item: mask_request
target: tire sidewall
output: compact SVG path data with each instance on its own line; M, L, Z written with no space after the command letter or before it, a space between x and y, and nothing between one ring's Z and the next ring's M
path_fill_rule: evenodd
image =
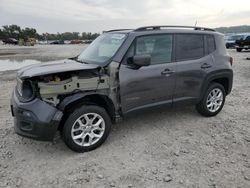
M224 88L221 84L217 83L212 83L208 88L200 105L200 107L202 111L202 115L209 116L214 116L218 114L222 109L224 105L226 96L226 93ZM207 99L210 92L214 89L216 88L218 88L222 91L223 95L223 99L222 103L220 107L217 111L213 112L209 111L207 107Z
M106 139L108 137L111 127L111 121L109 116L105 109L101 107L93 105L85 105L75 110L74 110L72 114L70 114L64 125L62 133L63 139L66 145L72 150L78 152L84 152L93 150L100 146ZM101 116L104 120L105 124L105 128L103 136L101 137L99 141L94 144L90 146L81 146L75 143L73 139L72 138L71 133L72 127L77 119L84 114L86 114L87 113L96 113Z

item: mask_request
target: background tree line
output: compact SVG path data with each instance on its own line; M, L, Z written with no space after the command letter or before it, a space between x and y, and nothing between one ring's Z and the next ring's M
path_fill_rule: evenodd
M34 38L40 40L92 40L99 36L99 33L83 32L82 33L76 32L68 32L52 34L50 33L46 33L38 34L36 30L37 29L25 27L27 28L21 28L20 26L16 25L5 25L1 27L3 28L1 29L0 27L0 39L14 38L18 40L22 38L25 42L26 41L30 38ZM224 33L235 33L246 32L250 32L250 26L248 25L244 25L240 26L224 27L214 28L218 31Z
M214 29L218 31L218 32L225 33L225 34L228 33L245 33L250 32L250 26L248 25L242 25L240 26L223 27L219 27Z
M50 33L46 33L38 34L36 30L37 29L25 27L27 28L22 29L20 26L16 25L5 25L1 27L3 28L1 29L0 27L0 39L14 38L18 40L21 39L25 40L25 41L29 39L27 38L34 38L40 40L92 40L99 36L99 33L83 32L81 34L78 32L68 32L52 34Z

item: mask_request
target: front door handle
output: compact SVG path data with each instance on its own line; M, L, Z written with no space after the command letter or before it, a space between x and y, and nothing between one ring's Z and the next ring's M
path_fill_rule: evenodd
M175 72L176 71L171 70L167 68L166 70L165 68L165 70L161 72L161 75L169 76Z
M213 66L211 64L205 63L201 65L201 68L204 69L211 68Z

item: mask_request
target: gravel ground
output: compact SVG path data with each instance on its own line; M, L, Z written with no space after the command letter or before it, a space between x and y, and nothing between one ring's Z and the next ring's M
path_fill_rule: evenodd
M144 114L139 114L113 126L110 136L101 147L91 152L81 154L73 152L67 148L59 137L53 143L36 141L21 137L15 134L13 128L13 119L10 113L9 102L11 91L14 86L15 71L1 72L0 74L0 187L131 187L227 187L239 187L250 188L250 182L250 61L245 58L250 56L249 52L236 53L234 49L228 51L234 57L234 84L232 93L228 96L223 110L216 117L206 118L199 115L192 106L169 110L165 110ZM45 47L36 47L26 56L38 58L51 56L61 58L68 55L75 55L81 51L82 46L65 47L57 46L55 48L49 47L47 52ZM28 58L18 52L23 53L24 48L20 48L15 55L6 55L2 58ZM4 54L6 49L0 48L0 53ZM58 47L61 54L57 53ZM38 53L41 48L42 53Z

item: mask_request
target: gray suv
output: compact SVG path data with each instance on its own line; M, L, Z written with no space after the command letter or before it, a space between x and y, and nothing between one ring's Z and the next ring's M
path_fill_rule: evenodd
M64 60L28 66L18 71L17 76L17 84L13 92L11 103L11 110L14 117L16 133L23 136L46 141L53 140L55 133L59 130L64 141L69 148L78 152L90 151L101 145L107 139L112 124L132 113L147 108L153 109L160 106L171 107L190 104L195 105L198 112L204 116L214 116L220 112L223 107L226 96L231 92L233 75L232 66L233 61L226 51L223 35L209 28L182 26L149 26L139 28L134 30L126 29L106 31L88 46L79 56Z

